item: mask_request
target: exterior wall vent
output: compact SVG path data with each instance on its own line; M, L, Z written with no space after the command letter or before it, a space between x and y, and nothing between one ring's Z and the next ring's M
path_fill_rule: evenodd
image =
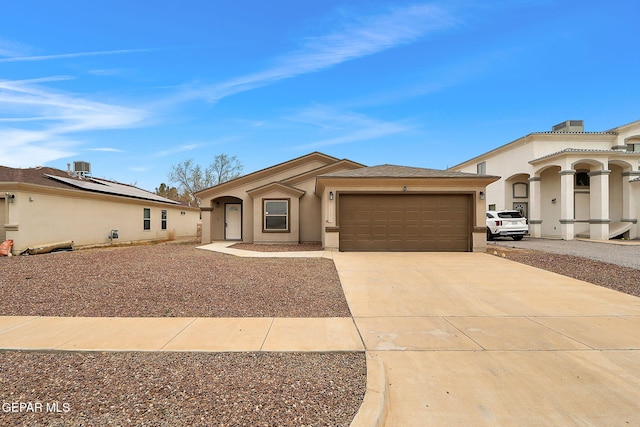
M563 132L567 133L574 132L584 132L584 120L567 120L552 127L552 132Z

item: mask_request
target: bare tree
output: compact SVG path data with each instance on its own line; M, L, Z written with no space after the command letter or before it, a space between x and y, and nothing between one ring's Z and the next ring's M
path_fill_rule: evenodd
M200 206L200 200L194 195L199 191L241 176L243 167L236 156L229 156L226 154L218 154L214 158L211 164L204 171L201 166L194 163L193 159L189 159L172 166L168 176L169 182L177 184L177 188L184 194L188 195L188 198L193 205Z
M214 157L213 161L207 169L206 172L210 174L213 180L213 185L217 185L241 176L243 170L243 166L236 156L231 156L224 154L219 154Z

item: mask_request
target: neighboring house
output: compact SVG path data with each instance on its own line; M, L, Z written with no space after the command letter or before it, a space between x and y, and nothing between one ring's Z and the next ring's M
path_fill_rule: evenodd
M186 206L133 186L91 177L85 172L74 172L45 167L18 169L0 166L0 241L10 239L14 241L13 254L19 253L29 247L63 241L72 240L75 246L84 246L125 242L164 240L177 237L196 236L199 219L199 209ZM118 237L113 239L112 230L117 230Z
M202 243L225 240L259 243L286 243L321 242L324 248L332 250L403 251L461 251L484 250L486 234L484 193L488 184L499 178L491 176L389 165L369 167L346 159L342 160L317 152L306 155L238 178L201 191L196 196L202 200Z
M535 237L555 236L568 240L578 237L604 240L621 236L634 239L639 237L638 214L640 206L640 120L603 132L584 132L583 120L570 120L552 127L552 131L533 133L450 168L454 171L499 175L501 179L487 187L487 203L490 209L519 209L529 218L530 234Z

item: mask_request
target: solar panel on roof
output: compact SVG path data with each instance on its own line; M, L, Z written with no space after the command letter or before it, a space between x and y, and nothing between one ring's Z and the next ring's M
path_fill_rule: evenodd
M79 180L47 174L44 175L50 178L62 182L80 189L102 193L135 198L155 201L173 204L180 204L180 203L141 189L135 187L108 181L92 178L88 180Z

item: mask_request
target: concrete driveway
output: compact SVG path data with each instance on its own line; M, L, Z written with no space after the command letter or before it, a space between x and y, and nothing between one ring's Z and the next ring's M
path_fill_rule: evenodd
M334 259L350 308L371 360L384 364L387 410L383 418L387 426L465 425L640 425L640 299L604 288L485 254L475 253L334 253Z

